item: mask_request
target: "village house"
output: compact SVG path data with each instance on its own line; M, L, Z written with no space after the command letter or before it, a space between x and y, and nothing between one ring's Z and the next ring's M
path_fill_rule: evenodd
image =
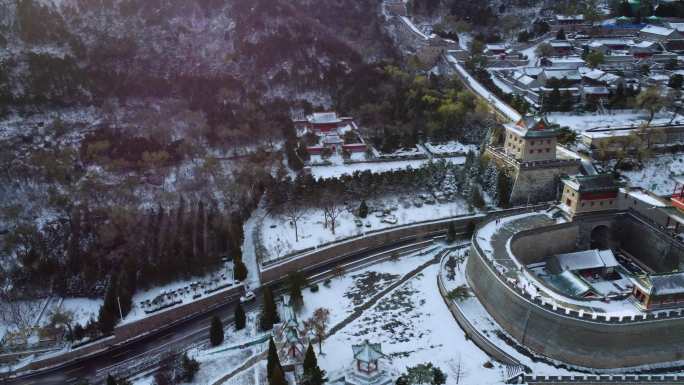
M652 25L647 25L639 31L639 37L645 40L662 43L671 40L682 39L682 34L675 29L668 28L660 26Z
M573 45L569 41L565 40L555 40L548 42L553 49L553 56L561 57L571 55L574 50Z

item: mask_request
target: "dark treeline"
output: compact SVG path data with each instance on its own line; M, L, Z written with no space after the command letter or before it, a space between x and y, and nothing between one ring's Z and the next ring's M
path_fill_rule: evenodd
M199 201L188 202L181 197L175 207L157 207L142 213L121 209L108 210L92 209L82 206L72 208L69 220L52 224L39 230L36 226L24 226L10 233L6 239L6 247L15 249L22 266L10 272L15 288L41 287L54 290L57 295L100 296L106 287L122 287L121 281L139 283L128 289L131 296L137 288L145 288L179 279L203 274L217 267L223 257L240 258L243 238L243 223L250 210L255 206L255 201L242 212L225 212L214 203Z

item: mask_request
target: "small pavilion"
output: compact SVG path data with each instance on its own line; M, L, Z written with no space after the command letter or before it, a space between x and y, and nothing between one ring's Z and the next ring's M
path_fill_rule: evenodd
M391 377L386 371L381 369L379 365L379 360L386 357L381 348L381 344L377 343L371 343L366 339L362 344L352 345L353 355L355 361L353 366L345 377L345 383L348 385L384 385L393 383Z

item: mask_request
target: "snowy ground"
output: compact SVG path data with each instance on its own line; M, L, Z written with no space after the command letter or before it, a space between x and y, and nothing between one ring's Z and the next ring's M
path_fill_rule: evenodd
M429 362L441 368L448 376L447 383L456 383L457 371L460 371L460 384L503 384L502 367L495 363L492 369L483 368L483 364L490 361L488 356L468 340L445 305L438 291L436 283L436 275L439 269L438 265L432 265L393 291L360 317L324 342L323 349L324 355L319 357L319 363L328 373L330 378L339 378L352 366L352 352L351 345L361 343L366 339L373 343L381 343L383 352L390 357L380 362L383 367L396 375L404 371L406 367Z
M627 171L621 171L621 174L629 180L629 185L646 189L651 191L658 195L668 195L672 193L676 184L673 178L684 174L684 154L676 154L674 155L664 155L655 157L647 160L641 170Z
M415 160L402 160L394 161L372 162L345 164L335 164L328 166L311 166L311 173L314 178L334 178L339 177L345 174L350 175L357 171L362 172L368 170L373 173L381 173L396 170L406 169L408 167L414 168L419 168L428 163L430 159L419 159ZM447 162L455 164L463 164L465 161L465 157L457 156L457 157L444 158Z
M370 231L428 220L445 218L468 213L470 209L466 201L458 197L453 201L444 203L424 204L420 207L410 204L412 198L408 197L402 200L393 197L381 200L384 206L394 208L390 216L397 220L395 224L383 222L388 220L387 216L377 217L378 213L369 212L368 217L362 220L362 226L358 227L354 221L357 217L350 211L343 212L338 219L335 234L333 235L329 225L327 229L323 227L324 221L323 210L318 208L312 209L298 222L299 241L296 241L294 228L284 216L270 215L264 217L260 235L263 246L269 255L264 256L264 260L280 257L297 250L301 250L353 236L360 235ZM356 201L350 209L356 209L360 203ZM369 207L373 207L375 202L368 201Z
M57 297L51 297L53 298L30 301L30 303L25 302L20 311L24 313L24 316L33 320L31 324L40 327L49 325L53 314L57 312L66 313L71 315L72 325L80 324L84 326L92 319L97 319L99 308L102 303L102 299L76 298L68 298L64 299ZM0 341L6 332L11 331L16 331L16 327L8 315L7 319L0 317ZM1 304L0 310L5 311L9 310L3 310L4 304Z
M601 114L597 113L582 115L575 115L568 113L549 113L547 117L549 121L554 122L562 126L566 126L575 131L580 132L595 128L626 127L637 127L648 119L647 113L643 111L638 111L628 110L606 114ZM669 123L672 119L672 113L660 113L656 115L651 124L654 125L661 125ZM684 116L679 116L674 120L684 124Z
M442 246L431 246L425 249L402 256L396 261L388 260L371 266L348 272L344 275L330 280L328 284L320 283L318 291L314 292L309 289L304 291L305 302L300 312L300 319L304 320L310 318L314 311L319 308L328 308L330 312L330 324L335 325L353 312L354 308L366 302L374 295L396 282L409 272L432 258L441 250ZM332 302L336 306L331 306Z
M222 268L215 272L210 273L202 277L196 277L186 280L181 280L165 285L138 292L133 297L133 305L130 312L124 319L124 323L136 321L147 316L146 310L150 310L168 305L173 306L164 307L161 311L212 295L221 290L227 290L232 288L235 284L233 276L232 262L227 262ZM156 297L159 301L159 305L144 305L142 301L154 301Z
M232 325L225 328L225 341L217 347L206 346L190 349L188 355L200 362L200 368L193 382L185 384L200 385L214 384L225 375L241 365L251 357L261 353L268 348L267 343L259 343L249 346L241 346L263 339L265 334L257 330L256 326L257 312L247 313L247 328L237 332ZM238 375L225 384L255 384L255 374L253 370L247 370L242 375ZM141 375L133 380L133 385L154 385L153 375Z

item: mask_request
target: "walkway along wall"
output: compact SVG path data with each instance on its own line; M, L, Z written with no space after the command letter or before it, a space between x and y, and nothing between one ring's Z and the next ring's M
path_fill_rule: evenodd
M684 359L684 321L681 311L672 311L657 318L652 313L642 317L616 317L594 316L560 308L533 298L511 286L499 275L474 242L467 263L467 279L472 290L492 317L520 344L541 355L576 366L587 368L606 369L634 367L679 361Z

